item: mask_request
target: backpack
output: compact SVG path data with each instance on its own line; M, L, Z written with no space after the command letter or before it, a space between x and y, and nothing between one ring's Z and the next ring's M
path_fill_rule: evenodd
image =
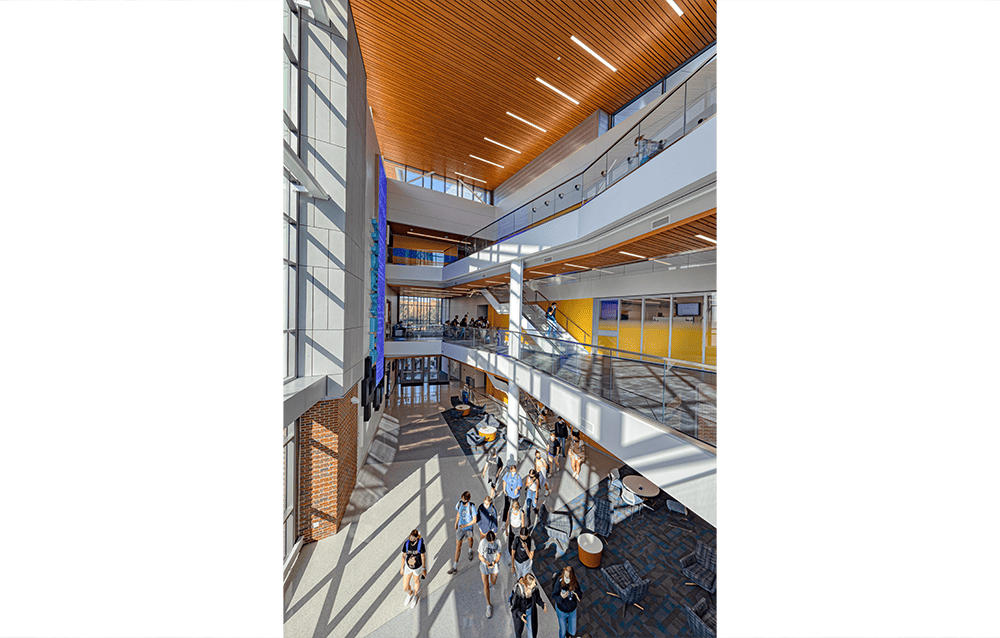
M411 550L412 546L408 538L405 542L406 554L406 564L409 565L409 560L412 556L416 556L423 551L423 539L424 538L420 537L417 542L415 551Z

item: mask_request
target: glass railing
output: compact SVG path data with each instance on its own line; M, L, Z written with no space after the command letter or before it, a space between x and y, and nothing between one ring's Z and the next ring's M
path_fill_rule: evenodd
M401 339L435 339L511 357L511 338L519 342L516 359L532 367L571 384L583 391L603 398L711 445L716 447L716 366L708 365L596 345L588 345L589 353L578 342L495 328L451 327L438 325L410 331Z
M460 259L550 219L581 207L705 122L716 114L717 98L716 56L714 55L684 82L662 98L657 106L620 137L617 143L583 170L529 203L524 205L449 248L447 252L456 253Z
M415 249L395 248L389 248L387 251L387 263L406 265L443 265L457 261L459 257L438 252L414 250Z

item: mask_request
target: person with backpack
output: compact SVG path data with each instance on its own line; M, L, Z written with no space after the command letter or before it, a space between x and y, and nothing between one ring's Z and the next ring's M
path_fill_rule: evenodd
M518 501L523 484L523 478L518 474L516 461L512 458L508 466L508 471L504 473L502 478L504 485L505 500L503 514L503 520L506 524L511 503Z
M461 500L455 505L456 512L455 527L457 539L456 543L455 558L451 568L447 573L452 574L457 573L461 549L464 539L469 538L469 560L472 561L474 557L473 551L474 527L477 516L477 508L471 501L471 492L465 491L461 496Z
M522 638L523 630L526 624L531 624L531 637L536 638L538 621L537 607L540 603L543 613L548 611L544 600L541 595L536 578L531 572L518 580L509 598L510 607L514 624L516 638Z
M403 577L404 591L406 595L403 606L412 608L416 606L419 596L420 582L426 575L426 546L418 530L414 528L402 547L401 567L400 573ZM411 587L411 576L413 582Z
M481 475L483 479L487 482L491 492L492 497L495 493L495 489L503 474L503 465L502 460L496 449L490 450L490 455Z
M477 512L477 520L480 532L481 540L490 532L498 532L498 519L496 509L493 504L493 492L485 497L483 503L479 505Z
M487 618L491 618L493 613L490 594L490 586L495 585L499 572L499 563L501 559L501 544L497 539L494 530L489 530L479 544L479 552L481 576L487 605L486 614Z
M566 638L576 633L577 606L581 600L580 595L582 590L575 576L575 572L571 566L567 566L553 578L551 597L559 623L559 638Z
M518 535L514 541L514 550L512 553L512 564L511 571L519 579L532 571L535 544L529 533L527 528L522 527Z

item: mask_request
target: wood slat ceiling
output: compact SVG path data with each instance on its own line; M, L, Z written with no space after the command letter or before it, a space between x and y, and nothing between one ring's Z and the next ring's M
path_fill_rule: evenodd
M675 0L685 13L679 17L664 0L583 0L572 2L545 0L354 0L351 4L368 80L367 92L382 153L386 158L451 178L458 172L486 181L472 183L492 190L599 108L612 113L716 39L716 0ZM618 70L614 73L569 39L574 34ZM540 77L581 102L577 106L535 80ZM545 134L506 115L507 110L546 129ZM518 150L520 155L483 140L485 136ZM501 165L502 169L471 158L470 153Z
M537 267L525 269L524 280L539 279L552 275L578 271L584 269L607 267L639 261L636 257L621 254L620 250L648 258L666 256L689 251L717 247L715 243L696 237L700 234L716 240L717 209L712 209L703 214L614 246L604 250L558 262L553 262ZM509 273L486 278L451 287L446 290L466 295L469 290L500 285L494 282L509 284Z

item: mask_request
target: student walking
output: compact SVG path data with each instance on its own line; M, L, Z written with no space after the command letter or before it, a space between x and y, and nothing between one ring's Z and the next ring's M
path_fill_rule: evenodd
M539 477L540 486L545 489L545 495L547 498L550 494L550 489L547 481L547 477L549 473L549 463L539 450L535 450L535 468L538 473Z
M569 456L572 467L574 479L578 479L582 465L586 458L586 444L581 440L579 432L573 432L570 447Z
M537 606L541 605L543 613L548 611L544 600L541 596L535 576L529 572L516 583L510 599L512 615L516 638L522 638L523 630L526 624L531 624L531 638L537 637Z
M525 484L526 497L524 511L526 518L525 527L531 527L532 514L537 516L538 510L537 502L540 485L537 469L530 469Z
M575 576L575 572L571 566L567 566L553 578L551 596L559 623L559 638L566 638L576 633L577 606L581 600L580 595L582 590Z
M514 550L512 553L512 564L511 571L519 579L532 571L534 550L535 546L527 528L522 527L514 542Z
M470 492L466 491L461 495L461 499L455 506L456 512L455 526L457 539L455 553L455 558L451 568L447 573L452 575L456 572L463 542L467 537L469 542L469 551L468 556L470 561L474 559L473 549L474 527L476 522L477 510L475 506L471 501L471 497Z
M566 444L568 435L568 430L566 422L560 416L556 421L554 428L555 434L558 440L562 455L565 458L567 454ZM558 461L555 469L558 470Z
M508 541L507 550L508 548L508 554L512 554L512 550L515 537L520 534L521 530L526 527L526 520L524 512L521 510L519 502L515 500L512 503L509 519L506 526Z
M479 505L477 513L477 519L480 532L481 540L491 532L498 533L498 521L497 512L493 504L492 493L485 497L483 503Z
M402 606L412 608L416 606L419 596L420 582L426 575L426 546L418 530L414 528L402 546L402 550L400 574L403 578L404 591L406 595Z
M486 611L487 618L491 618L493 613L490 594L490 586L495 585L499 572L499 564L501 556L501 543L497 540L495 532L491 530L481 539L478 551L481 564L480 568L483 588L487 606Z
M483 469L482 477L488 484L492 496L495 492L496 484L500 481L503 470L503 463L496 449L490 451L489 459Z
M511 503L518 501L523 484L523 480L517 471L516 460L512 459L507 472L503 474L503 478L505 499L503 514L503 521L507 521Z
M560 444L555 429L550 434L549 447L548 445L547 455L550 466L554 471L558 471L559 465Z

